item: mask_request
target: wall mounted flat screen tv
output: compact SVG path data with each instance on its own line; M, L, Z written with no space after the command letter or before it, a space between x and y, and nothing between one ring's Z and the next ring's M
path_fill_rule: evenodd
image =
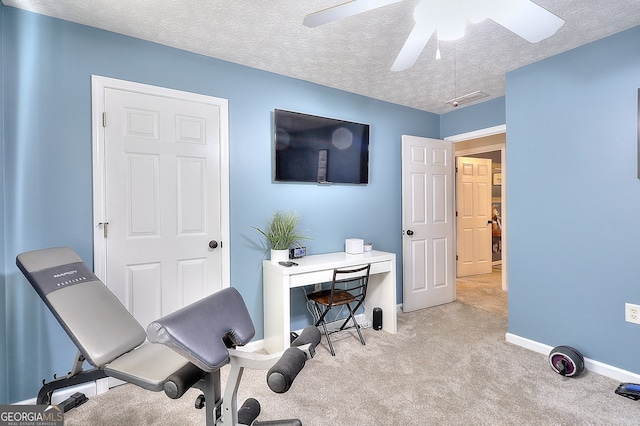
M274 113L275 147L275 181L284 182L307 182L357 184L367 184L369 175L369 143L370 125L276 109Z

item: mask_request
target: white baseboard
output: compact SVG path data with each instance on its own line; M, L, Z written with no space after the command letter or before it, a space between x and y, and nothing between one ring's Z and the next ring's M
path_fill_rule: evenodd
M594 360L585 357L584 361L586 369L595 373L623 382L640 383L640 374L635 373L628 371ZM509 333L506 333L506 341L513 344L517 345L538 353L548 355L553 348L553 347L539 342L524 338L520 336Z

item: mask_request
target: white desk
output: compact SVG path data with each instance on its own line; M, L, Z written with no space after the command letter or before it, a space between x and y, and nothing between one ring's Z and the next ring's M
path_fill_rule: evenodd
M282 351L290 346L290 288L332 281L334 268L347 268L371 264L369 284L365 301L365 318L372 323L374 307L380 307L383 312L383 330L392 333L397 333L396 302L396 258L394 253L372 251L366 253L353 255L342 252L307 256L303 258L294 260L299 266L285 267L267 260L263 261L264 347L270 353Z

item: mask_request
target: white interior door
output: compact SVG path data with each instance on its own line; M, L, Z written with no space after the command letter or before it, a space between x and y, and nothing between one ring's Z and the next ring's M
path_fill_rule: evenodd
M403 229L403 311L407 312L454 301L455 295L454 187L454 164L453 147L451 142L410 136L402 136L402 207Z
M456 203L457 213L457 275L461 277L465 276L492 273L492 206L491 202L492 174L492 163L490 159L463 157L457 157L457 171L456 175L457 183Z
M96 220L96 272L143 326L164 315L229 285L228 239L228 173L226 152L227 130L227 104L226 100L103 78L94 82L94 91L99 91L93 105L104 113L96 135L97 141L94 162L103 174L95 179L95 197L103 200L93 209Z

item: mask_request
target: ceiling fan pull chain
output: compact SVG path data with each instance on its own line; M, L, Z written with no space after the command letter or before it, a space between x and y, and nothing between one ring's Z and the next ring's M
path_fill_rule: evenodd
M456 52L456 44L458 44L454 41L454 88L454 99L457 99L457 71ZM456 106L458 105L453 105Z

